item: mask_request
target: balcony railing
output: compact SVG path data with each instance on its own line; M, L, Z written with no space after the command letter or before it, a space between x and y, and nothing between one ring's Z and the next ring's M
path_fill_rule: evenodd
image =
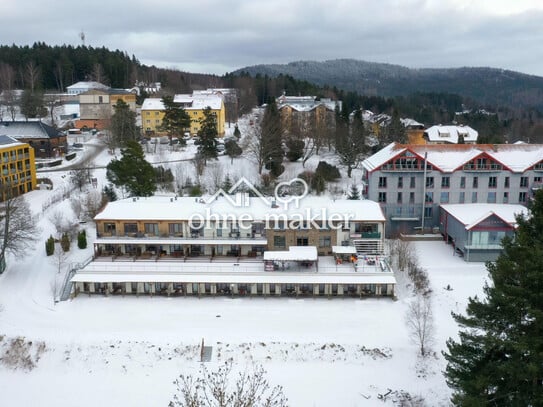
M361 239L359 238L368 239L380 239L381 237L381 233L379 232L360 232L358 233L351 233L350 236L351 239Z
M481 164L469 163L464 165L463 170L466 171L501 171L502 169L502 165L500 164Z

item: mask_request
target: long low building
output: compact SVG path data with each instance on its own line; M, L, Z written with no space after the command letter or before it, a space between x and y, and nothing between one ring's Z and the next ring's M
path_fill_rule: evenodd
M71 281L76 293L164 294L168 295L183 294L273 295L354 296L380 295L394 296L395 282L394 276L384 257L384 217L378 204L372 201L335 200L325 197L305 197L296 205L279 205L262 197L251 198L246 194L232 196L217 195L208 200L183 197L156 197L128 199L109 203L96 217L97 236L93 261L75 273ZM337 264L332 256L339 247L347 247L359 261L348 264Z

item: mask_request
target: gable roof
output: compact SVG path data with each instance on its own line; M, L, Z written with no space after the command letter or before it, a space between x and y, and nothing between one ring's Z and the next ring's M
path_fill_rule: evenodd
M13 122L4 122L0 123L0 134L9 136L18 139L43 138L57 138L63 136L61 132L54 128L40 121L17 121Z
M361 163L367 171L371 172L407 150L423 160L426 153L428 164L443 172L452 172L483 153L487 156L503 165L512 172L523 172L537 164L543 160L543 144L501 144L497 145L485 144L462 144L404 145L393 142L365 160Z
M527 216L529 212L527 208L521 205L515 204L498 204L475 203L471 204L443 204L439 206L464 225L466 226L466 230L470 230L484 220L493 215L497 216L499 219L515 228L516 222L516 215L520 215Z
M435 125L425 130L425 134L430 142L445 142L457 144L461 134L463 137L465 142L476 142L478 138L478 132L470 127L469 126L441 125Z

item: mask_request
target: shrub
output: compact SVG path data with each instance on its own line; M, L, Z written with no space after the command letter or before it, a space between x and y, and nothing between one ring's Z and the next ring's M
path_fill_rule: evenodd
M339 170L336 166L331 165L324 161L320 161L316 169L315 174L316 176L320 176L326 181L333 181L341 177Z
M67 233L64 233L61 238L60 244L64 252L68 252L70 249L70 244L71 244L69 236Z
M85 230L83 230L78 233L77 240L78 247L79 249L83 249L87 248L87 243L86 234Z
M55 246L55 241L51 234L51 236L46 240L45 244L46 254L47 256L51 256L54 254Z
M301 158L303 156L305 143L301 140L292 139L288 139L286 143L288 150L286 154L288 160L292 162L294 162Z
M195 185L191 187L189 192L189 196L194 197L198 197L202 195L202 190L200 185Z
M285 169L285 167L279 162L272 161L270 164L269 168L270 170L270 174L275 178L279 177L284 171Z

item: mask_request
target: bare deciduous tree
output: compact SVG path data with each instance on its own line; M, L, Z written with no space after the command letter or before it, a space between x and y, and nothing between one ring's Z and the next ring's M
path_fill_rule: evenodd
M223 166L219 163L215 163L208 167L207 174L209 182L209 188L211 193L214 193L219 190L222 186L224 180L224 176L225 172Z
M434 329L431 299L430 295L417 295L414 301L409 304L406 316L406 323L411 339L416 343L419 348L421 356L426 356L434 339Z
M282 407L287 406L287 400L280 385L271 388L266 376L266 371L260 366L255 366L251 372L240 372L233 384L231 383L232 367L232 360L226 362L216 371L210 372L202 365L199 377L194 377L190 375L181 375L175 382L178 393L174 395L174 399L169 403L169 407L202 407L206 406L225 407Z
M99 191L93 190L88 192L83 200L83 205L85 209L86 214L90 219L94 219L94 218L105 204L108 199Z
M73 184L78 187L79 191L82 191L84 186L91 183L92 173L92 169L93 163L87 163L85 167L75 168L70 171L70 179Z
M10 116L12 121L15 121L16 115L17 113L18 99L14 88L15 84L15 72L13 68L9 65L5 63L0 63L0 88L2 92L2 102L5 106L7 111Z
M8 198L4 202L0 204L0 272L4 270L5 266L5 256L7 251L17 257L22 257L27 254L27 251L32 248L38 237L39 229L28 204L23 196L19 196L12 198L9 197L11 191L7 191Z

